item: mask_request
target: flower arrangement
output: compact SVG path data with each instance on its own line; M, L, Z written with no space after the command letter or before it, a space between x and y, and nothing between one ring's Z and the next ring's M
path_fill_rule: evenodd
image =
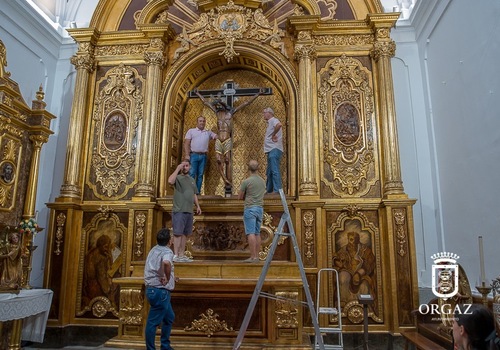
M21 220L17 228L20 234L36 234L39 230L39 226L36 221L32 218L27 219Z

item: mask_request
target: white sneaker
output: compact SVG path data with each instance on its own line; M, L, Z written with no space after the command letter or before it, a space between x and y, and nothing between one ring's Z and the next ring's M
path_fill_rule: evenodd
M181 256L183 257L179 257L180 261L183 262L193 262L193 259L190 258L186 256Z
M182 258L181 258L176 255L174 255L173 260L175 262L182 262Z

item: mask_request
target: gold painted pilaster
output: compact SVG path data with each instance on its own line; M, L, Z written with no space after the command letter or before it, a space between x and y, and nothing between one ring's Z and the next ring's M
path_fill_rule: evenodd
M367 19L375 33L375 39L374 46L370 53L373 60L375 61L378 74L376 76L379 89L378 100L380 115L381 136L384 158L384 173L385 177L384 181L383 196L386 198L394 195L399 196L404 195L404 191L401 174L400 161L398 142L393 86L393 82L390 59L395 55L395 43L390 37L390 30L394 25L397 18L397 14L389 14L386 16L378 14L379 15L369 15Z
M136 197L154 197L155 193L155 189L153 176L155 173L155 161L157 154L155 146L159 137L159 109L158 111L161 87L162 69L166 62L166 58L164 54L165 44L162 37L158 38L158 32L150 41L150 46L144 54L144 59L147 65L147 73L145 93L145 99L141 143L139 149L141 153L138 159L140 171L138 177L138 182L135 193ZM163 37L163 33L159 33L159 35Z
M88 90L90 74L94 71L95 67L94 48L95 38L95 34L93 31L80 40L78 52L71 58L71 62L75 67L77 71L75 86L76 86L74 95L70 120L70 126L68 134L68 139L64 177L64 181L61 187L61 197L80 198L82 193L81 174L82 168L81 161L84 154L83 149L84 138L82 136L85 132L85 121L87 112L88 98ZM79 35L74 34L70 31L74 38L78 40Z
M308 32L299 32L299 42L295 47L295 57L299 64L299 79L300 83L299 100L298 127L299 161L299 195L318 196L318 190L316 162L318 158L316 143L315 130L317 130L317 123L314 102L314 93L317 91L316 86L316 81L313 77L316 70L316 50L311 39L311 34Z

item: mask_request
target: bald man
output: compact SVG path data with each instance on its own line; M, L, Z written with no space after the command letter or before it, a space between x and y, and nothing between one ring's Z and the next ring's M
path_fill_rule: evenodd
M249 160L248 167L249 175L242 183L240 189L238 198L244 200L244 225L250 252L250 258L243 260L246 262L258 262L261 243L260 231L263 217L263 199L266 192L266 182L258 175L259 163L255 160Z

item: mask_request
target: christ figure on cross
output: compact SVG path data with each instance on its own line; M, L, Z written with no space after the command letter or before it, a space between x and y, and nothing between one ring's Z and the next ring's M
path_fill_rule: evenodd
M217 133L218 137L215 141L215 149L218 169L225 183L226 195L230 195L232 191L231 152L232 150L232 121L234 114L254 101L259 95L263 94L267 95L272 93L271 88L234 89L233 84L230 82L226 84L226 89L222 91L206 91L201 92L197 89L193 90L194 95L199 97L205 106L209 107L215 114L217 118ZM249 96L250 89L253 94L249 100L236 107L232 106L233 96ZM226 101L223 100L221 92L225 95ZM212 97L207 100L203 95ZM214 92L218 94L214 98Z

